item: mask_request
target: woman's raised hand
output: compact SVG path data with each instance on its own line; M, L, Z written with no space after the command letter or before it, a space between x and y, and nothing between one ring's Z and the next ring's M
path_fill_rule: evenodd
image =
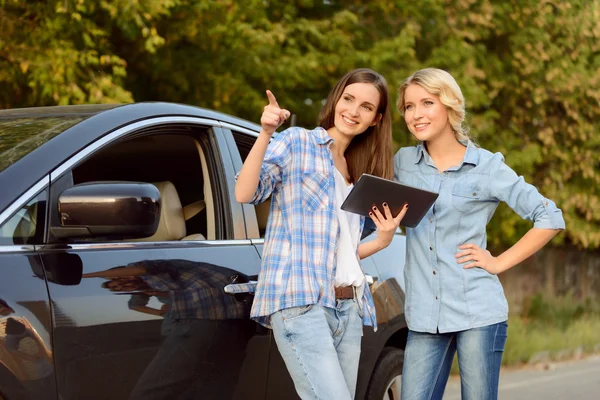
M267 89L266 93L269 101L268 105L264 107L263 113L261 117L261 125L264 132L269 135L272 135L277 128L289 117L290 113L288 110L280 108L275 97L271 91Z

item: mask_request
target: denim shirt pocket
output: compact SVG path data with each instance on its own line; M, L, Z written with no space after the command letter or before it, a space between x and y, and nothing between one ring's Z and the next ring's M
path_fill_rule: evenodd
M306 211L314 211L326 208L329 202L329 179L325 174L318 172L314 173L311 173L304 175L302 185L303 206Z
M485 198L484 193L485 189L481 181L475 177L471 176L464 176L458 178L454 184L452 191L452 203L455 209L461 212L470 212L479 201Z

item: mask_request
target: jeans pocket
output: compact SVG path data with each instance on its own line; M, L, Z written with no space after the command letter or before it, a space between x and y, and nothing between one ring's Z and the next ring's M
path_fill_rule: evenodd
M364 306L364 301L359 301L356 299L354 299L353 302L353 309L356 308L356 310L361 319L362 319L364 315L364 311L363 304Z
M301 316L307 313L314 306L312 304L308 305L295 307L292 307L280 310L280 314L283 320L292 320Z
M502 323L496 324L496 328L493 343L493 352L504 352L505 346L507 339L507 332L508 326L506 322L500 322Z

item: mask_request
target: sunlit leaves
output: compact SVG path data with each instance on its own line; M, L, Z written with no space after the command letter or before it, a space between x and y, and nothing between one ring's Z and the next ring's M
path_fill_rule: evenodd
M182 102L214 109L257 121L265 101L265 89L272 89L281 105L293 111L299 125L313 126L324 98L337 79L349 69L366 66L382 72L390 85L390 103L395 104L397 87L415 70L431 66L446 69L454 75L465 93L469 125L478 143L489 150L504 152L508 164L563 209L568 230L556 239L587 248L600 248L600 4L600 0L424 0L411 2L396 0L361 1L357 0L53 0L47 2L0 0L0 107L155 100ZM512 245L531 225L502 205L490 225L488 240L494 246ZM396 146L414 144L398 112L393 113Z

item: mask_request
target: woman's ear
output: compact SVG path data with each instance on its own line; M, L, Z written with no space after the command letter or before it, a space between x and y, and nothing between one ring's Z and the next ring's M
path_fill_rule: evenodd
M370 125L370 126L374 126L378 124L381 120L382 118L382 114L381 113L377 114L377 115L373 121Z

